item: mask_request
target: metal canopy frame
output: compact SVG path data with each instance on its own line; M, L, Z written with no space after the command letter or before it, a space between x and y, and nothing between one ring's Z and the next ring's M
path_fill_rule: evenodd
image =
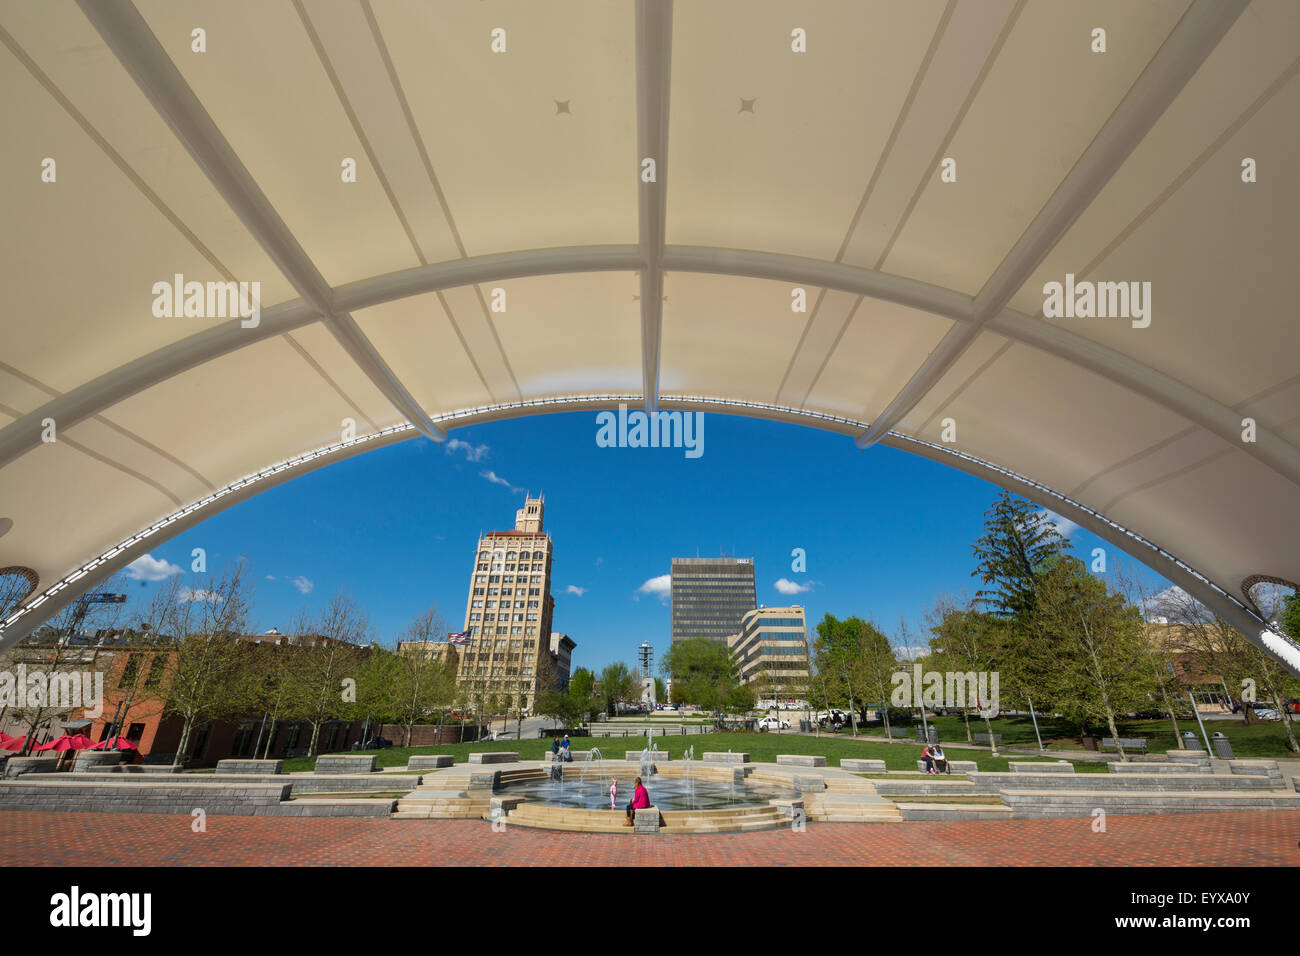
M398 411L419 430L437 442L447 438L397 378L349 313L333 309L330 287L265 196L130 0L77 0L80 8L234 213L302 297L316 311L351 358Z
M781 254L666 244L667 147L673 7L671 0L636 0L637 160L655 159L655 182L638 182L638 244L563 247L489 255L423 266L330 288L261 191L130 0L77 0L83 12L213 185L302 298L267 309L258 328L244 329L237 318L164 347L59 396L0 430L0 468L40 444L41 419L52 417L66 428L182 372L249 345L322 321L380 392L411 422L298 457L235 483L164 519L64 578L27 604L0 634L0 646L8 646L91 587L154 546L209 516L282 481L365 450L422 434L441 442L450 427L539 412L612 407L641 400L650 412L659 407L664 272L673 271L752 277L849 292L947 317L955 324L875 422L867 423L797 408L711 397L672 396L661 399L670 408L722 411L810 425L856 435L859 448L881 441L977 475L1063 515L1156 569L1225 619L1290 671L1300 675L1300 650L1234 596L1167 552L1058 492L972 456L892 431L984 330L1046 352L1156 401L1300 485L1300 449L1263 428L1254 443L1240 443L1240 412L1113 349L1005 307L1152 127L1241 13L1248 0L1195 0L1104 127L977 296L863 268ZM502 403L430 416L412 397L357 325L350 312L399 299L460 286L528 276L624 270L641 273L642 395L580 395Z
M640 288L644 406L648 413L657 410L662 337L663 261L665 247L668 120L672 31L672 0L636 0L636 65L638 168L648 159L654 162L654 180L646 183L643 170L639 175L638 206L639 251L642 261Z
M319 310L301 299L268 308L257 329L243 329L236 319L164 347L64 394L0 429L0 468L40 444L41 420L50 416L66 428L206 361L321 319ZM1056 356L1136 392L1177 413L1258 460L1296 484L1300 484L1300 449L1263 427L1257 428L1257 442L1240 443L1241 413L1187 385L1106 346L1014 310L1006 309L987 323L987 330ZM846 265L775 253L690 246L665 246L662 270L738 276L783 281L863 295L950 318L960 326L970 324L971 299L957 292L906 278ZM546 249L497 254L418 267L350 283L329 292L334 310L360 310L396 300L479 282L493 283L528 276L609 271L636 271L643 261L636 245L600 245Z
M1292 674L1300 677L1300 645L1277 633L1253 609L1183 561L1148 540L1061 493L992 463L927 441L891 433L882 443L953 467L1007 489L1088 529L1100 538L1151 567L1204 604ZM100 583L157 545L237 503L288 480L359 453L417 436L413 425L401 425L314 451L253 474L159 521L52 585L10 617L8 626L0 630L0 651L31 633L41 623L73 602L81 592ZM855 434L865 426L861 421L791 407L705 396L665 396L661 404L666 408L694 411L717 411L806 425L845 434ZM524 415L615 408L641 398L634 394L576 395L496 404L451 412L436 419L442 426L453 428Z
M968 322L953 327L879 417L855 443L865 449L894 428L931 390L974 341L989 321L1001 312L1155 124L1246 7L1249 0L1195 0L1112 115L973 301Z

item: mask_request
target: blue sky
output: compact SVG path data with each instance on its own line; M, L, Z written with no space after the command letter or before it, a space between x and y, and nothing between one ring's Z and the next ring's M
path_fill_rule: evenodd
M554 627L576 640L575 666L599 667L613 660L635 661L635 646L648 639L661 654L668 643L668 599L646 584L668 573L671 557L730 555L755 559L758 601L769 606L794 603L807 607L810 627L826 613L873 618L891 636L903 616L917 630L937 595L970 596L978 587L971 548L997 487L947 467L887 447L858 452L849 437L800 426L706 413L703 457L688 460L682 449L597 448L595 414L587 412L532 417L459 429L441 446L422 438L366 453L279 486L212 518L152 551L148 564L173 566L198 588L201 576L189 573L191 549L205 547L210 572L244 555L254 571L254 629L287 628L300 609L313 609L343 587L368 611L377 641L391 643L418 612L435 603L452 631L461 629L478 533L511 528L526 491L546 494L546 528L554 539ZM1075 553L1084 557L1103 543L1084 530L1067 526ZM131 581L132 599L147 597L157 581ZM793 572L791 552L798 547L807 553L807 572ZM1142 567L1142 577L1154 591L1166 586L1163 579ZM1108 547L1110 566L1135 561ZM776 584L782 579L806 590L783 595Z

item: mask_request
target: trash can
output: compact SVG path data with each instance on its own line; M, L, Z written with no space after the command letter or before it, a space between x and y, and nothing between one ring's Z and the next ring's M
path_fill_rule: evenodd
M1212 734L1212 743L1217 756L1224 759L1234 759L1234 754L1231 743L1227 736L1219 731Z
M915 729L915 740L918 742L925 743L926 739L924 735L924 730L922 726L918 725Z
M1204 751L1204 748L1200 740L1195 733L1189 732L1184 732L1183 737L1185 748L1190 751Z
M939 738L937 728L931 725L928 731L930 745L939 745Z
M812 721L805 719L800 719L799 723L800 733L808 733L812 732Z

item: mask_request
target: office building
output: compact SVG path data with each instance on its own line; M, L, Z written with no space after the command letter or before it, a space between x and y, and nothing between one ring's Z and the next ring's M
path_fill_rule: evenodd
M670 615L670 637L673 644L686 639L704 637L724 644L739 630L742 617L757 605L753 559L744 558L674 558L671 562Z
M488 698L508 696L510 709L532 710L537 692L537 681L544 657L552 652L551 626L554 604L551 594L553 543L544 530L544 500L527 496L524 507L517 511L515 529L482 533L479 539L470 580L465 615L465 641L461 646L458 684L479 705Z
M744 615L738 632L730 636L728 643L737 667L737 675L742 684L753 683L763 677L770 697L799 697L806 689L810 673L808 644L804 609L798 606L753 609Z

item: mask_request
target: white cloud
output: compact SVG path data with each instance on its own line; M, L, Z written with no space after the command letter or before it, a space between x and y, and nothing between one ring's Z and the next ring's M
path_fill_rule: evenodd
M458 439L452 438L444 443L444 449L447 454L463 450L467 461L472 462L479 462L487 456L490 450L487 444L474 445Z
M783 577L775 582L773 586L780 594L787 595L793 595L806 592L811 590L811 584L802 585Z
M214 603L220 600L220 594L204 589L192 590L187 587L181 587L178 593L179 600L183 602L209 602Z
M568 585L566 588L565 593L575 595L581 597L588 589L573 585Z
M266 580L270 580L273 581L277 580L276 576L272 575L266 575Z
M1056 529L1061 536L1068 538L1074 531L1079 530L1080 526L1076 523L1047 510L1044 510L1037 513L1039 517L1056 527Z
M646 580L637 590L637 594L649 594L658 597L662 602L669 597L671 590L671 574L665 574Z
M299 575L292 580L293 585L297 588L300 593L305 595L311 592L315 584L304 576Z
M517 493L521 490L513 486L510 482L499 476L492 470L480 472L480 476L493 483L501 485L511 490L512 492Z
M145 554L133 561L126 569L126 576L133 580L156 582L163 580L173 575L185 573L181 567L160 559L154 559L151 554Z

